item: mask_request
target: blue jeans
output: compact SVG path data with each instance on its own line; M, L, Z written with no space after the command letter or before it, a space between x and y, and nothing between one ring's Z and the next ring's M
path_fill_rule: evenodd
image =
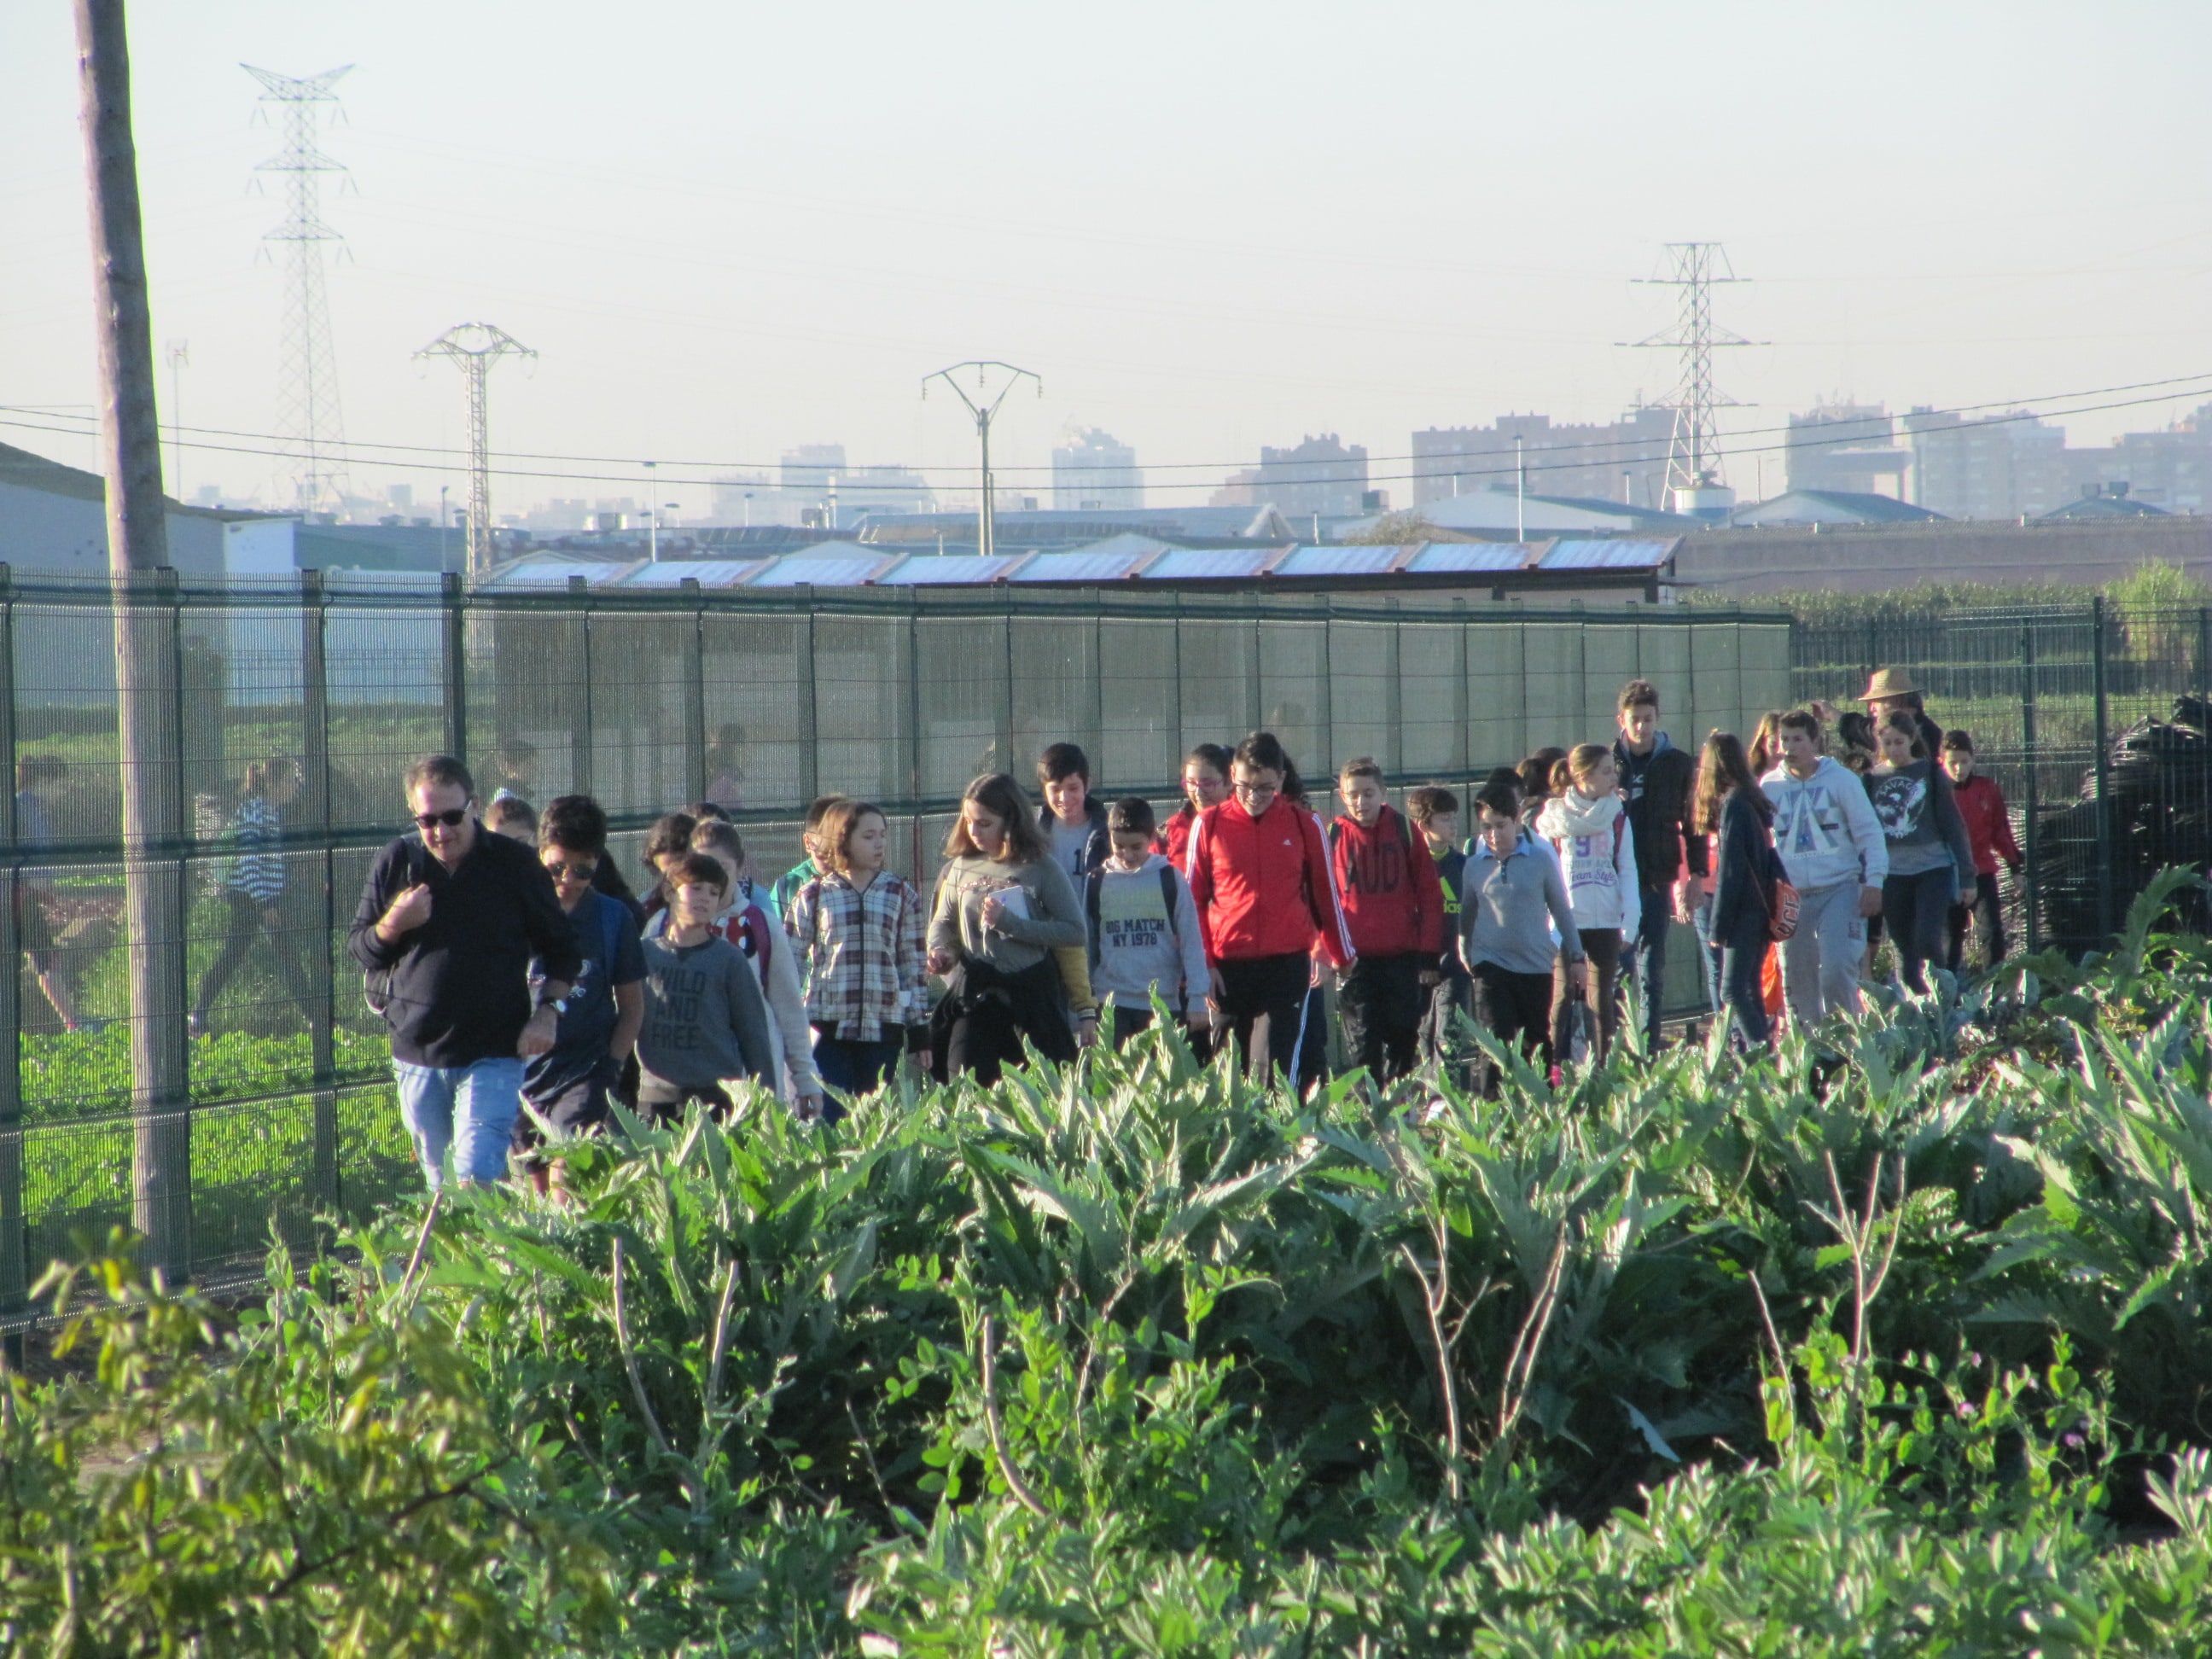
M519 1057L491 1058L459 1067L428 1067L394 1059L393 1066L403 1119L433 1192L442 1186L444 1161L450 1147L454 1152L456 1172L461 1182L490 1183L507 1175L508 1147L518 1114L524 1063Z
M1643 1015L1648 1044L1655 1050L1659 1043L1664 1002L1667 940L1673 915L1673 890L1669 887L1641 889L1642 915L1638 932L1633 945L1632 981L1642 1000Z
M1713 938L1711 925L1714 906L1710 897L1705 898L1692 910L1693 929L1699 942L1701 963L1710 1010L1717 1017L1726 1011L1723 959L1724 943Z
M821 1114L825 1122L836 1123L845 1115L847 1100L873 1092L891 1079L905 1045L902 1037L896 1036L874 1041L841 1038L817 1032L814 1038L813 1056L817 1072L825 1090Z
M1761 986L1761 975L1769 942L1761 932L1752 931L1739 940L1723 945L1721 975L1726 1003L1733 1022L1732 1041L1739 1052L1762 1050L1766 1047L1771 1031Z

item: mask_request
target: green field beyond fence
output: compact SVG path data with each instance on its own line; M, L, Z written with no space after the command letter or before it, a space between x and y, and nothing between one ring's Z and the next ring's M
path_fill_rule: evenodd
M1640 607L1554 611L1347 599L848 592L477 594L309 576L296 584L199 589L156 582L128 596L165 623L159 676L179 714L173 757L152 780L176 830L150 854L173 873L185 997L193 998L240 923L225 889L230 819L248 765L295 763L304 788L284 819L283 895L240 940L244 963L210 1007L208 1032L188 1048L189 1259L202 1273L259 1258L272 1221L289 1242L308 1241L318 1215L361 1215L415 1181L386 1080L388 1054L342 941L375 850L405 825L398 780L409 760L441 748L464 756L486 795L505 782L535 803L576 789L597 795L618 828L617 852L634 874L637 834L654 815L708 793L729 793L757 869L770 877L797 860L799 816L819 792L871 795L892 818L896 864L927 880L960 791L980 771L1026 775L1045 743L1072 738L1089 751L1099 790L1172 801L1181 758L1191 744L1273 728L1318 787L1342 760L1371 754L1398 785L1469 782L1541 745L1607 736L1620 684L1641 675L1663 689L1666 726L1686 744L1713 726L1740 729L1791 694L1791 623L1783 613ZM1 979L0 1133L0 1319L21 1310L27 1282L76 1235L131 1219L134 1110L121 929L123 878L112 601L105 586L0 585L0 749L42 773L37 817L13 799L3 827L11 903L0 910L0 945L17 971ZM67 1032L41 985L41 967L97 1030ZM1696 1000L1692 941L1679 929L1672 988Z

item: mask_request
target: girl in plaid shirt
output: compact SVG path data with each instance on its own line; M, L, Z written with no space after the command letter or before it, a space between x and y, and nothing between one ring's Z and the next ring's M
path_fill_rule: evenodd
M923 955L927 919L921 897L910 884L884 868L889 837L886 815L866 801L838 800L826 813L813 837L827 868L799 887L786 913L786 926L805 979L807 1014L813 1029L815 1063L829 1096L823 1115L833 1121L841 1113L839 1097L855 1097L876 1089L892 1072L902 1048L912 1049L926 1072L928 1006Z

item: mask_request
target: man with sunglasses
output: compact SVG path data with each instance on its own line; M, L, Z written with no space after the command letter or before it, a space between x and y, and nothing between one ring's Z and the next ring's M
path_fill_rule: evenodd
M526 1061L553 1047L559 1009L582 964L573 927L534 848L483 830L474 811L473 781L460 760L432 755L408 769L404 787L417 832L387 843L373 866L348 939L352 956L380 984L402 1114L433 1191L441 1186L448 1147L463 1184L491 1182L504 1176ZM530 967L535 957L543 977L533 991Z

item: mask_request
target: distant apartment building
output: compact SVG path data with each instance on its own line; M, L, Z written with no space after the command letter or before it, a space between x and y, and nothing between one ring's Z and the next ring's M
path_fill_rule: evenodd
M1271 505L1290 520L1310 516L1350 517L1359 515L1368 488L1368 453L1364 446L1345 446L1335 433L1306 437L1298 445L1287 448L1261 447L1260 466L1232 476L1226 489L1214 497L1216 505Z
M1882 405L1841 402L1816 404L1811 410L1788 417L1784 470L1787 489L1849 493L1905 500L1913 452L1898 441L1895 421Z
M2002 416L1967 421L1951 412L1917 408L1903 418L1913 453L1913 501L1953 517L1996 520L2039 517L2087 496L2105 495L2146 503L2166 513L2187 514L2212 510L2212 404L2206 404L2165 429L2125 434L2108 447L2069 447L2063 430L2021 410Z
M1646 508L1664 509L1668 453L1674 419L1669 409L1635 409L1613 422L1554 424L1547 415L1504 415L1486 427L1431 428L1412 434L1413 508L1516 480L1516 439L1530 494L1601 499Z
M2037 516L2075 498L2084 471L2094 478L2096 464L2085 453L2067 451L2063 428L2049 425L2023 409L1970 420L1953 412L1921 407L1906 413L1902 421L1911 444L1914 503L1953 519L1991 520Z
M1133 449L1097 428L1084 428L1074 432L1052 452L1053 482L1052 503L1054 510L1070 511L1141 508L1144 505L1143 480Z
M773 476L764 471L726 474L713 480L709 520L719 526L770 526L850 528L872 512L926 512L934 509L936 499L921 474L903 466L851 464L842 443L800 444L784 453Z

